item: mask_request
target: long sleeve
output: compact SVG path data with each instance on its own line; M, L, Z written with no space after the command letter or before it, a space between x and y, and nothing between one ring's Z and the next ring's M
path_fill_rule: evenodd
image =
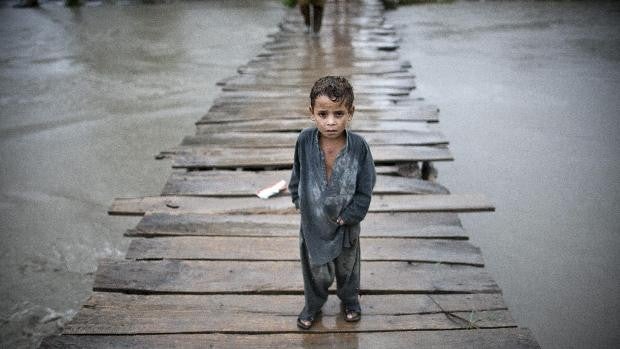
M340 215L346 225L351 225L360 223L364 218L368 211L370 204L372 193L376 180L376 173L374 165L374 161L368 145L365 143L365 151L362 157L360 172L359 170L356 181L356 190L349 205L345 207L343 211Z
M292 198L292 202L294 203L296 208L299 209L299 187L298 189L300 178L300 171L299 148L299 139L298 139L295 146L294 159L292 172L288 187L288 191L290 192Z

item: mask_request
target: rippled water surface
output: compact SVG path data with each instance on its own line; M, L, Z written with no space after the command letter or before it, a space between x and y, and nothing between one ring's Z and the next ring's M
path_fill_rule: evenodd
M194 133L194 123L206 112L219 91L214 82L231 75L258 52L268 33L276 30L284 11L278 1L222 1L174 2L149 5L130 3L106 4L92 2L76 10L67 9L61 3L43 2L40 9L12 9L7 2L0 5L0 61L0 225L2 242L0 246L0 347L30 347L44 334L52 332L76 311L90 293L98 257L123 258L128 242L121 234L137 222L135 218L107 217L106 210L114 197L159 194L170 172L169 161L155 161L153 156L160 151L178 144L184 136Z
M522 326L529 327L544 348L616 348L620 340L620 296L620 213L620 4L613 2L534 2L530 1L468 2L403 7L389 14L387 20L398 25L405 39L400 54L410 60L417 75L418 94L441 107L441 128L450 140L455 162L439 166L439 180L454 192L484 192L497 205L497 212L490 214L461 215L474 243L481 246L488 268L503 289L505 298L515 318Z

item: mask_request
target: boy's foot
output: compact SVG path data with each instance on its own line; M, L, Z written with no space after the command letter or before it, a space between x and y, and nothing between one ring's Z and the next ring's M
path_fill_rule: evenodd
M314 316L310 316L304 315L304 314L303 310L302 312L297 319L297 325L300 329L307 330L311 328L315 320L316 316L317 316L321 313L320 311Z
M311 320L306 320L298 318L297 321L297 326L302 329L305 330L306 330L310 329L313 323L313 321Z
M358 302L358 304L346 305L345 303L344 308L344 317L345 321L350 322L356 322L360 320L361 318L361 308L359 304Z

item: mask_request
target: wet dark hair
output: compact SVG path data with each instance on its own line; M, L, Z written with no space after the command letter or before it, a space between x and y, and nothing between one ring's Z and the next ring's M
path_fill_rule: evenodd
M345 103L346 108L350 110L353 106L354 96L353 89L347 79L341 76L326 76L317 80L311 90L310 95L310 104L313 109L315 101L319 96L325 96L334 102Z

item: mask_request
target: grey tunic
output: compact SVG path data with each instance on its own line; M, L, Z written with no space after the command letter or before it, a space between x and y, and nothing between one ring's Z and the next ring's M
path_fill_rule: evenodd
M341 152L337 155L329 183L326 179L325 162L324 155L319 145L319 130L314 127L302 130L295 145L294 165L288 189L292 196L292 200L301 213L301 236L305 243L311 265L320 265L330 262L340 254L343 246L350 247L352 242L359 237L360 225L368 210L376 177L373 159L368 145L362 137L350 131L346 131L346 142ZM336 222L339 216L345 223L340 227Z

